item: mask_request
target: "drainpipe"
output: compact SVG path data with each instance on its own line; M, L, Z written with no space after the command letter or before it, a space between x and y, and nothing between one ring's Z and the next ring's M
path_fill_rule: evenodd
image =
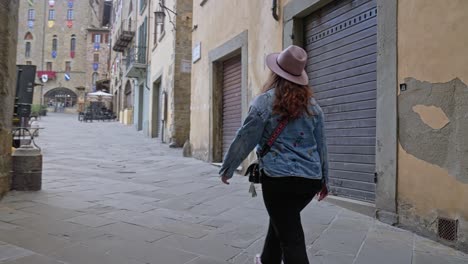
M273 0L272 5L272 14L273 18L277 21L279 21L278 8L278 0Z

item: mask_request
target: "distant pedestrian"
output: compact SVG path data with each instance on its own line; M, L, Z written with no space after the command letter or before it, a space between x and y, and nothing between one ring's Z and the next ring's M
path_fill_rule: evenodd
M300 213L311 201L315 195L319 193L319 201L323 200L328 194L328 164L324 125L324 114L314 98L305 69L307 54L303 49L297 46L290 46L282 52L268 55L266 59L266 63L273 73L263 88L263 93L256 98L251 105L248 116L239 130L224 159L220 173L222 181L226 184L240 164L257 145L257 154L262 153L259 159L259 163L264 202L270 218L268 231L262 255L256 255L255 264L281 264L309 264L306 249L304 234L301 222ZM266 141L274 142L269 149ZM271 134L280 134L276 139ZM267 149L266 154L261 151Z

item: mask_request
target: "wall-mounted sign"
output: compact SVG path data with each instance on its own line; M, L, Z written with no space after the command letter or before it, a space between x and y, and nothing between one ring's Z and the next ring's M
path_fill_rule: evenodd
M29 20L28 22L28 26L31 30L32 29L34 25L34 21L33 20Z
M97 63L93 63L93 70L95 71L99 70L98 69L99 64Z
M69 9L73 8L73 2L74 1L70 0L68 2L68 8L71 8Z
M67 22L67 26L68 28L72 28L73 24L73 21L72 20L68 20Z
M183 60L185 59L181 60L181 69L180 69L182 73L190 73L191 71L192 66L192 62L189 60Z
M43 74L41 77L42 82L45 83L48 81L48 75L47 74Z
M53 58L55 59L57 56L57 51L53 50L55 51L52 51L52 55L51 53L52 57Z
M192 51L192 62L194 63L201 59L201 42L198 42L195 46Z
M29 6L33 6L34 4L34 0L28 0L28 2Z
M55 25L55 21L51 20L49 21L48 22L48 27L51 28Z
M69 73L65 73L64 76L64 77L66 81L70 81L71 77Z
M49 0L49 7L54 7L55 5L55 0Z

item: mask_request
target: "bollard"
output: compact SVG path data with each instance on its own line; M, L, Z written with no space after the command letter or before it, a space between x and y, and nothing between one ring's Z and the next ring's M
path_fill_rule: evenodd
M12 155L13 170L12 173L12 190L23 191L37 191L41 190L42 182L42 155L40 150L30 145L25 145L15 150L15 151Z

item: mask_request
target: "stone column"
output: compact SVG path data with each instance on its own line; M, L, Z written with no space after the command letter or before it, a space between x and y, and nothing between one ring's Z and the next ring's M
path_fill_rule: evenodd
M16 81L16 57L17 37L18 15L19 0L9 0L7 1L0 1L0 47L2 47L0 50L0 198L9 190L10 186L11 156L11 131Z

